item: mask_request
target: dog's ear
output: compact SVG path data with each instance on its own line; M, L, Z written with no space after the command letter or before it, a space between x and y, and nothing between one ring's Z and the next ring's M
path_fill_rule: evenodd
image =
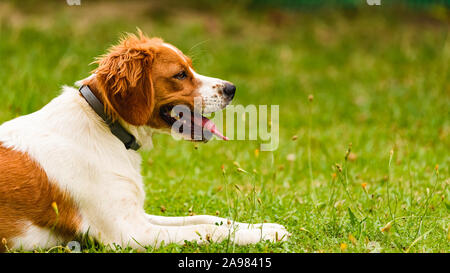
M121 41L119 45L112 47L108 53L97 60L99 66L95 71L97 83L107 112L114 118L118 116L128 123L137 126L144 125L148 123L154 108L154 91L151 74L151 68L154 56L154 52L150 46L148 38L139 33L140 37L130 35Z

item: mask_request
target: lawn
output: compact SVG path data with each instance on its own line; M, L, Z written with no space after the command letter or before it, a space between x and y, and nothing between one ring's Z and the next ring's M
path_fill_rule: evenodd
M89 64L125 32L135 32L137 26L149 35L162 37L191 56L199 73L229 80L238 86L234 104L279 105L279 148L273 152L259 151L262 141L212 141L206 144L176 141L167 135L155 135L153 151L143 151L142 171L147 195L145 208L148 213L169 216L182 216L206 214L228 217L243 222L275 222L286 226L293 236L287 241L278 243L263 242L248 246L236 246L228 242L199 245L189 242L182 246L171 244L155 249L148 246L148 252L448 252L450 248L450 72L449 10L438 6L417 10L402 8L378 7L306 9L252 7L222 3L211 5L181 4L171 5L155 2L90 2L82 0L81 6L32 1L24 6L17 2L0 2L0 122L38 110L59 93L62 85L70 85L88 75L96 66ZM99 245L86 238L81 246L85 252L128 252L133 250ZM59 252L64 249L55 248L43 251Z

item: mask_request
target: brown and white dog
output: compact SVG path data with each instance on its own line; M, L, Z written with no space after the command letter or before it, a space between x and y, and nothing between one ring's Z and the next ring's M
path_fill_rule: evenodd
M46 248L67 243L82 234L88 234L104 244L115 244L140 248L144 246L158 246L163 241L167 243L183 243L184 240L202 242L206 239L218 241L228 238L231 229L231 240L238 244L249 244L264 240L285 240L289 234L283 226L276 224L254 224L234 223L226 219L212 216L168 217L149 215L143 210L144 192L140 169L141 159L139 153L132 149L127 149L122 141L113 134L108 126L76 88L64 86L63 92L40 110L4 123L0 127L0 250ZM233 99L235 87L229 82L200 75L195 72L190 59L175 47L157 38L147 38L140 31L138 35L128 35L97 60L98 67L91 76L81 81L80 85L86 85L104 106L105 113L118 122L131 134L144 149L150 149L152 134L159 132L171 132L171 125L176 120L169 111L176 105L184 105L194 110L194 98L202 98L202 113L209 113L223 109ZM186 136L191 132L180 132Z

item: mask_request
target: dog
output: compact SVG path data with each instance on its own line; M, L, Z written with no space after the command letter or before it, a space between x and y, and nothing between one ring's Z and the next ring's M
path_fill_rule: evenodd
M77 82L80 89L64 86L62 93L38 111L6 122L0 126L0 250L5 251L13 249L32 250L38 248L46 249L58 245L63 245L86 234L106 245L116 245L138 249L146 246L159 247L161 242L183 244L185 240L201 243L209 241L218 242L228 239L239 245L251 244L263 240L277 241L287 239L290 234L282 225L271 223L256 224L238 223L228 219L205 215L182 217L166 217L147 214L143 208L145 197L140 169L141 159L138 149L152 149L152 135L158 133L172 133L171 126L181 118L172 112L173 107L180 104L194 110L195 99L200 100L200 112L191 116L223 110L235 96L235 86L230 82L197 74L194 70L190 59L175 47L159 38L150 38L138 30L138 34L128 34L95 61L98 66L89 77ZM190 122L191 127L175 132L194 141L194 129L211 123L202 115L199 122ZM210 126L196 141L208 141L207 133L221 136L219 132Z

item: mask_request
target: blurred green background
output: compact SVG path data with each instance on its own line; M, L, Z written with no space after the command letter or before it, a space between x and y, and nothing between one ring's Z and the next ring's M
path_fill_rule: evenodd
M294 235L288 242L273 244L266 242L246 247L231 246L226 243L203 245L168 246L148 251L171 252L228 252L232 251L283 252L448 252L450 233L449 221L450 105L450 42L448 36L450 20L449 1L381 1L381 6L370 6L364 1L273 1L269 0L237 1L81 1L81 6L69 6L66 1L0 1L0 122L38 110L59 93L61 87L86 77L96 66L88 65L126 32L135 32L137 26L150 36L158 36L175 45L193 58L194 66L199 73L232 81L238 87L234 104L280 105L280 146L275 152L259 152L260 141L212 141L205 145L174 141L168 136L155 136L153 151L143 153L143 172L147 194L146 209L149 213L169 215L214 214L249 222L269 221L285 225ZM85 243L85 251L128 251ZM248 172L237 172L238 167Z

